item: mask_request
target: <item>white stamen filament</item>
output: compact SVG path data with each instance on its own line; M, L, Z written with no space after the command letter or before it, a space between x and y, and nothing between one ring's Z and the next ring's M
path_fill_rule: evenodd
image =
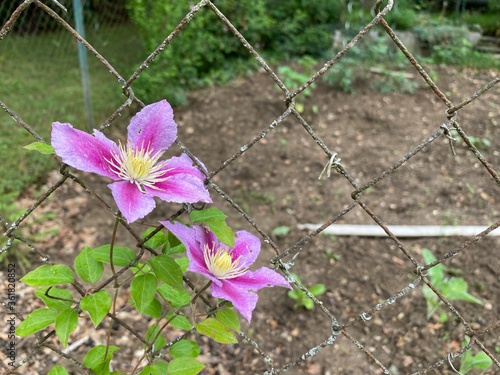
M159 158L162 156L163 152L159 152L153 155L153 150L149 150L149 147L144 147L144 143L140 148L135 149L130 146L124 147L120 141L118 153L112 152L112 160L105 160L111 165L111 170L117 174L120 179L134 183L142 193L145 193L144 186L154 189L158 189L154 184L167 180L169 177L162 177L166 171L161 169L166 165L166 161L158 162Z
M231 255L228 248L210 248L208 244L205 244L203 251L204 259L207 267L212 274L219 279L232 279L241 276L247 272L249 268L239 265L241 256L234 260Z

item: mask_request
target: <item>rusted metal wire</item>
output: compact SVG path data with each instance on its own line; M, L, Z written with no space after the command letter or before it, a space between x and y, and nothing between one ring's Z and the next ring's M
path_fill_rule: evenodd
M426 374L448 364L453 368L452 361L473 347L484 352L500 370L500 364L493 354L494 349L487 347L479 338L494 332L498 334L500 323L496 322L483 329L473 329L466 313L460 311L429 279L426 272L451 258L456 256L500 226L499 220L479 234L462 242L430 264L421 264L407 245L391 232L389 227L373 207L363 199L367 190L377 185L391 175L399 172L399 168L443 136L447 136L452 147L455 140L449 133L453 130L462 138L473 156L491 176L496 184L500 185L500 177L494 167L480 152L456 120L456 115L471 103L478 100L500 82L500 78L494 78L482 88L466 97L459 103L454 105L402 42L384 19L393 7L394 0L388 0L387 5L380 11L381 1L377 1L376 15L346 46L297 88L292 91L228 18L217 8L216 3L209 0L202 0L195 4L180 22L149 55L127 80L121 76L111 63L48 5L39 0L26 0L13 10L12 15L0 29L0 39L5 38L9 31L28 7L37 6L60 23L66 32L83 45L115 77L127 99L101 125L100 130L111 126L113 121L134 102L144 106L140 98L136 98L132 88L134 82L150 64L154 64L156 59L183 30L191 19L198 16L200 10L204 8L213 12L221 22L256 60L271 81L280 88L286 107L285 111L269 123L265 124L232 155L211 171L204 172L208 186L251 226L274 251L275 255L270 261L274 266L282 271L296 287L312 299L328 322L324 337L313 338L317 344L287 363L277 363L265 349L265 345L256 341L249 333L239 332L240 337L251 345L260 356L268 375L285 372L323 351L332 350L340 336L365 357L366 362L385 374L391 373L391 367L365 346L359 338L360 332L353 329L367 322L380 312L395 308L406 298L414 298L416 286L421 283L430 288L472 338L469 344L457 352L450 352L447 356L433 363L425 363L427 367L414 374ZM442 125L436 124L433 134L408 150L398 150L402 156L380 173L370 176L367 181L360 181L337 159L335 151L315 132L314 128L295 107L294 100L329 70L377 25L381 26L406 58L409 64L422 78L430 91L445 105L448 122ZM332 170L352 186L351 201L338 212L332 212L329 219L312 232L299 239L287 249L281 249L268 233L232 196L233 192L226 192L213 179L244 154L252 155L249 150L281 125L285 119L296 121L304 132L304 136L309 137L329 161L324 170L329 177ZM416 274L412 283L401 285L399 290L384 301L360 311L356 318L342 322L337 317L337 313L291 276L290 270L294 263L300 261L299 256L303 247L326 229L357 207L361 208L385 233L396 249L405 256ZM66 166L62 165L60 179L51 186L11 224L1 215L0 224L8 241L1 252L9 251L15 241L21 241L39 256L41 262L51 264L51 260L20 232L26 220L62 185L76 183L88 193L90 199L97 201L104 212L115 218L117 223L137 241L137 258L127 266L91 288L78 284L73 285L81 296L96 292L113 283L147 251L154 256L159 254L144 244L163 228L158 225L147 238L142 238L135 228L131 226L83 179L69 172ZM22 373L26 365L43 349L49 349L59 358L64 358L84 369L82 362L63 352L50 341L55 331L51 331L44 336L37 335L31 352L12 367L0 360L0 365L5 374ZM37 141L44 142L34 129L4 103L0 101L0 108L12 118L17 126L25 130ZM115 314L109 313L108 318L128 331L143 343L148 343L143 332L138 331ZM208 310L214 312L220 307L212 304L186 277L185 282L205 304ZM196 156L178 139L177 146L196 161ZM172 220L189 210L184 208L171 216ZM171 345L193 332L189 331L169 344ZM162 352L157 356L165 357L166 353Z

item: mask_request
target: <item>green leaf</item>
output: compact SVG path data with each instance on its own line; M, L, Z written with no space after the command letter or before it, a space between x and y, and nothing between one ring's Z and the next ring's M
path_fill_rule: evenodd
M179 289L183 289L183 285L182 272L179 266L171 256L164 254L158 256L154 258L149 259L148 262L151 266L158 279L175 288Z
M117 266L124 267L128 265L133 262L137 255L134 251L127 247L117 246L113 246L113 264ZM110 254L110 244L98 247L94 249L92 254L97 261L103 262L109 264L111 259Z
M74 282L74 275L72 270L68 267L64 265L43 265L25 275L21 280L23 282L30 286L51 286L70 283Z
M56 321L57 312L46 308L42 308L33 311L28 315L26 316L25 320L20 323L16 330L16 335L24 337L30 335L44 329Z
M164 374L161 369L156 366L152 365L148 365L143 368L139 374L140 375L160 375Z
M24 148L28 150L32 150L37 151L43 154L55 154L54 148L50 145L43 142L34 142L30 144L23 147Z
M225 343L229 344L238 342L234 335L234 333L220 321L214 318L208 318L196 325L196 329L199 333L207 336L211 338L220 343Z
M110 360L108 360L106 361L101 363L94 368L92 369L94 374L99 375L111 375L110 368Z
M305 298L303 301L303 303L304 307L308 310L312 310L314 307L314 302L309 298Z
M93 254L94 250L89 247L85 247L75 259L74 262L74 267L77 274L83 281L90 283L94 283L98 281L103 274L104 268L102 262L96 260Z
M186 358L177 358L172 360L168 365L168 375L195 375L202 371L205 366L193 358L189 358L185 357Z
M152 302L144 309L143 314L149 315L150 316L154 318L159 318L161 317L162 307L160 302L155 298L154 298Z
M216 314L216 319L223 323L226 327L234 331L239 332L240 330L240 325L239 321L238 316L233 310L227 309L220 309Z
M185 247L175 235L169 231L168 231L166 235L166 241L165 245L162 250L163 253L171 255L173 254L186 252L185 251Z
M287 294L288 294L288 297L292 298L290 299L298 300L299 298L299 297L298 293L294 290L289 290Z
M224 213L217 208L213 207L208 209L191 211L190 218L193 223L206 224L219 240L229 246L234 246L234 234L231 228L227 225L225 219L228 217Z
M64 347L66 347L68 342L69 337L73 331L77 328L78 322L78 312L72 308L68 308L60 312L57 316L55 322L55 330L58 337Z
M161 326L157 324L154 324L149 327L147 332L145 338L148 343L149 344L153 342L154 339L154 342L153 351L157 351L161 349L165 346L166 342L165 338L164 337L160 332Z
M485 352L480 352L473 356L470 349L465 352L462 356L459 372L463 374L467 374L470 370L475 369L487 370L488 368L492 366L493 362L490 357L487 356Z
M473 303L480 304L482 305L483 303L481 300L473 296L467 292L468 284L463 278L451 277L446 284L446 288L443 289L443 295L449 299L460 300Z
M438 264L428 270L428 274L431 282L433 284L438 288L445 278L444 273L445 268L443 264ZM423 248L422 251L422 255L426 264L429 264L437 260L437 259L429 249Z
M276 237L281 237L285 236L290 232L291 228L287 226L277 226L271 233L272 235Z
M149 264L141 263L136 263L137 266L131 266L130 269L136 276L136 277L141 274L147 274L151 272L151 268Z
M145 275L140 275L135 278L132 282L130 288L130 293L137 309L141 314L145 309L153 300L156 292L157 286L157 280L155 276L151 274Z
M185 251L185 246L182 244L178 244L180 245L165 247L165 251L164 249L163 253L170 255L182 253L186 252Z
M492 359L485 353L484 352L480 352L473 356L472 363L472 368L480 369L485 370L489 368L493 363Z
M168 373L168 363L167 363L163 361L156 361L149 367L153 367L157 370L158 370L160 375L167 375Z
M109 374L109 364L113 357L115 351L119 350L120 348L116 346L111 346L107 347L104 345L98 345L88 351L83 360L83 365L91 369L97 374Z
M42 299L49 308L56 311L60 311L72 306L73 302L72 303L73 298L72 294L68 290L64 289L60 289L55 287L44 287L35 291L35 295ZM56 298L59 298L68 300L70 301L64 301ZM49 296L45 295L46 291L50 288L47 295Z
M186 272L189 265L189 259L186 257L182 257L180 258L175 258L176 263L178 264L181 269L181 272L184 273Z
M151 238L144 244L154 249L156 249L161 246L167 241L167 237L166 236L163 232L159 231ZM143 239L149 236L149 234L153 232L156 228L148 228L146 231L141 234L141 236Z
M176 309L187 305L190 303L191 297L187 291L183 289L175 289L171 286L167 284L161 284L158 288L158 292L168 301L172 307Z
M323 284L315 284L309 288L310 293L314 296L319 296L325 293L326 291L326 286Z
M170 348L170 353L173 358L180 358L187 357L196 358L200 354L200 350L199 346L196 342L189 340L183 339L173 344Z
M85 296L81 299L80 306L83 310L88 312L91 319L96 328L111 309L112 302L111 298L109 294L106 290L101 290L96 293L90 294Z
M145 367L144 368L139 374L140 375L168 375L168 363L167 363L163 361L157 361L152 364Z
M431 289L426 285L425 284L422 288L422 292L427 302L427 319L429 319L433 314L436 310L438 306L440 301L439 297L435 294L433 290Z
M179 315L172 317L176 314L173 312L169 312L165 318L169 323L172 327L179 329L185 330L189 330L193 327L192 326L188 319L185 316Z
M49 375L69 375L66 369L63 367L59 365L52 367L52 369L46 374Z

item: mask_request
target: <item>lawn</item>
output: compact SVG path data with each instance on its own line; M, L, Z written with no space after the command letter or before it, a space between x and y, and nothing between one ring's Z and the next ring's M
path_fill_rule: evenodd
M9 34L0 43L0 100L4 103L48 142L50 137L50 124L55 121L68 122L82 129L87 129L87 124L78 59L77 44L67 31L27 37ZM0 164L0 194L15 192L19 193L28 186L41 181L45 173L57 165L51 157L26 150L22 147L36 140L13 121L6 112L0 111L0 160L5 161ZM87 30L87 39L124 77L128 77L147 56L132 26L125 24L112 27L102 27L97 30ZM124 100L119 83L95 57L89 54L88 58L94 122L98 127Z

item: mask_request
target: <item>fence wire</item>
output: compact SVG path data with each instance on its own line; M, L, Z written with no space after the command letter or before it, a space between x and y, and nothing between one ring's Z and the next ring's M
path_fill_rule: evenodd
M80 42L114 77L121 87L126 99L100 126L101 130L113 126L115 120L134 103L144 106L140 98L134 95L133 85L143 72L170 44L202 9L208 9L218 16L219 20L227 27L262 67L271 82L280 88L286 109L269 124L259 124L261 130L241 146L238 151L206 175L207 184L260 234L264 242L274 250L275 256L270 260L272 264L286 274L299 262L306 245L324 231L327 227L340 221L353 210L361 208L384 231L394 247L412 264L414 274L409 282L402 282L398 292L383 301L368 305L353 318L345 320L338 315L338 310L314 295L300 282L294 281L295 285L313 300L324 319L315 318L314 323L323 327L325 336L313 338L315 344L285 363L266 348L266 344L253 338L250 330L240 332L240 337L254 349L252 355L260 361L264 374L276 374L300 368L301 364L322 352L333 352L341 338L349 343L349 351L359 353L358 361L365 361L371 373L398 374L388 363L387 357L372 349L363 336L371 334L364 328L371 319L384 319L384 313L390 310L405 311L402 301L406 298L416 298L414 291L418 286L426 285L433 291L470 338L469 345L451 351L437 360L431 359L413 374L450 371L462 353L471 348L485 353L493 362L496 371L500 371L500 363L496 355L497 348L488 337L499 334L500 320L478 327L468 320L467 313L458 307L431 283L428 272L434 267L458 256L500 226L499 218L492 218L489 228L458 244L453 244L436 261L426 265L421 263L403 241L393 234L382 218L381 208L369 203L366 197L367 191L398 172L403 165L432 145L436 139L447 137L451 145L460 137L465 143L474 159L491 178L491 184L500 185L500 178L497 168L489 162L457 120L459 112L481 98L500 82L500 77L494 78L477 92L468 92L469 87L463 87L465 99L459 103L453 103L414 56L408 50L384 19L393 7L393 0L388 0L387 5L376 9L376 16L329 61L296 89L287 86L276 72L213 2L204 0L197 3L178 25L129 77L122 76L91 43L81 37L63 17L56 1L26 0L13 9L11 16L0 31L1 44L9 39L9 30L23 25L23 17L29 9L35 7L58 22L74 39ZM348 169L332 147L316 132L308 120L295 107L296 100L338 62L373 28L383 29L443 106L447 120L435 126L434 133L418 144L413 145L409 151L380 174L372 175L362 181ZM327 183L333 178L344 178L352 187L352 202L337 212L328 212L330 219L288 248L281 248L262 224L253 219L244 206L237 203L236 192L226 191L216 182L216 177L245 154L252 159L254 146L262 142L285 120L301 125L304 137L310 137L325 155ZM59 178L12 223L0 216L7 243L0 252L14 251L12 246L15 241L23 243L39 256L41 263L52 264L51 260L35 243L23 236L22 230L28 218L41 210L51 197L55 196L57 191L75 183L80 186L108 212L115 217L120 217L101 195L91 185L62 164ZM69 351L63 351L53 339L56 332L51 331L22 340L26 355L17 360L14 367L8 365L5 359L0 362L5 374L28 373L29 365L38 360L55 363L64 359L73 365L77 371L87 371L81 361ZM26 122L5 103L0 101L0 107L22 128L33 136L35 140L42 140L32 126ZM120 218L120 225L137 240L138 260L148 249L144 245L161 227L144 240L135 229ZM109 313L108 318L143 343L148 342L142 333L115 314ZM75 291L84 296L101 289L120 276L115 276L90 290L74 282ZM175 143L194 160L199 160L180 139ZM30 311L17 311L17 319L22 320ZM208 309L216 307L201 295ZM185 207L171 217L182 215L189 207ZM496 249L492 249L491 257L497 257ZM187 337L190 331L175 340ZM7 313L7 305L3 303L3 310ZM428 344L422 340L421 344L424 348ZM342 287L349 293L348 285ZM290 345L285 341L283 347ZM393 351L389 356L397 355Z

